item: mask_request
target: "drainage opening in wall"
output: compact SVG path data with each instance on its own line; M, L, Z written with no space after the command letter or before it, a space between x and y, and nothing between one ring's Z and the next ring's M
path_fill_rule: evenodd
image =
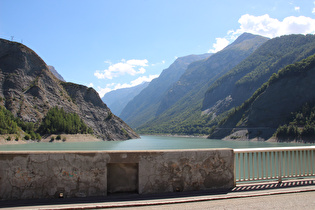
M107 165L107 190L109 194L120 193L138 193L138 172L139 170L138 163L110 163L108 164Z

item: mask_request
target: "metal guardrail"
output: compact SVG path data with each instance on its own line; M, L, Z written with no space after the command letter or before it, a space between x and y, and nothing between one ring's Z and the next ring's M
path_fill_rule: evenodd
M276 179L281 183L283 178L293 178L302 177L315 176L315 146L309 146L305 147L283 147L263 148L241 149L234 149L235 178L235 182L250 181L267 180Z

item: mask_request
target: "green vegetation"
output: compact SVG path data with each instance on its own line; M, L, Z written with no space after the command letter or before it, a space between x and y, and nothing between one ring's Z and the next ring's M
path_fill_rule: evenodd
M168 112L162 115L152 123L153 124L148 123L136 130L138 133L153 134L168 134L191 135L209 135L212 126L217 121L212 119L212 115L206 115L200 116L202 111L192 109L188 109L187 111L180 113L176 116L174 116L171 122L163 120L167 117Z
M31 139L34 140L41 140L41 136L37 133L35 131L35 124L30 122L25 122L13 116L13 114L4 107L0 105L0 133L1 135L6 134L17 134L22 131L24 131L25 135L24 139L27 140ZM16 139L18 140L18 136Z
M87 126L85 124L76 113L69 113L65 112L63 108L59 109L58 107L53 107L55 108L50 109L43 120L38 130L43 134L59 134L63 133L70 134L78 134L76 133L84 134L88 134L86 133L92 134L93 130Z
M313 35L289 35L277 38L276 38L267 43L266 42L266 47L260 49L260 54L261 58L266 59L264 63L259 65L259 67L247 74L235 83L238 85L242 85L255 82L260 80L260 78L264 78L265 76L270 77L270 72L273 72L274 69L278 70L291 63L294 63L313 54L314 54L314 50L315 44ZM280 50L273 50L271 49L282 49ZM258 62L262 62L259 59Z
M14 134L18 132L18 126L15 118L11 112L6 109L2 106L0 106L0 134Z
M257 102L261 96L266 96L266 92L269 92L269 96L266 99L270 101L270 97L275 97L279 95L270 95L271 91L267 89L275 85L280 84L289 83L295 80L306 81L303 79L307 78L310 72L314 71L315 65L315 54L301 61L291 64L273 74L268 81L255 91L253 95L240 106L230 111L230 113L217 124L223 127L227 125L230 127L247 126L247 121L251 105L256 101ZM279 141L294 141L314 142L315 134L315 104L312 100L308 103L304 104L299 110L293 113L288 112L286 116L282 115L282 122L285 121L286 123L278 127L274 135ZM299 89L302 91L310 91L311 86L308 82L302 85L292 87L293 90ZM298 93L302 93L286 89L281 89L278 94L285 93L286 91L290 91L293 98L302 97L300 94L296 95ZM278 104L278 106L283 106L290 107L293 103L285 105L283 104ZM294 103L299 103L299 99L295 99ZM272 107L274 109L280 107ZM276 98L272 100L277 100Z
M263 44L253 53L233 68L226 72L228 68L224 65L237 54L243 52L235 52L227 57L220 53L220 58L214 62L202 64L188 67L185 74L181 77L178 90L172 89L170 97L163 99L164 104L169 105L163 107L162 111L157 113L148 120L138 120L139 116L129 119L128 123L136 128L136 131L140 133L163 134L204 135L210 134L214 130L214 126L222 126L226 121L232 117L238 121L232 126L246 124L246 118L242 118L242 116L250 104L267 89L270 84L290 75L286 71L291 68L290 64L295 63L315 53L315 35L288 35L269 40ZM216 106L217 101L223 100L229 96L233 99L228 103L208 115L201 115L202 111ZM294 74L299 75L303 70L303 65L309 65L304 63L294 67L296 71L290 70L290 74ZM134 126L137 119L139 123L147 122L139 126ZM215 54L208 60L214 60L219 54ZM216 64L217 68L211 68L211 64ZM204 83L200 82L205 78L208 80ZM221 72L214 76L212 72ZM180 98L177 94L186 94ZM270 79L269 84L264 84ZM234 67L231 64L227 67ZM282 72L277 73L281 68ZM131 114L133 110L129 110ZM185 88L189 89L187 92Z
M28 134L27 133L24 137L25 140L29 140L30 139L30 135Z
M258 50L251 54L248 58L244 60L238 65L230 71L214 82L209 88L207 92L211 92L221 85L225 82L229 81L234 83L238 86L245 85L250 85L254 84L258 81L265 80L265 81L274 73L285 66L298 61L311 55L315 52L315 35L289 35L272 39L267 42L261 46Z
M104 121L110 121L108 120L112 119L113 115L113 113L109 111L108 115L105 119Z
M314 141L315 133L315 106L310 106L307 102L302 108L299 112L292 114L292 120L287 124L280 126L279 127L276 132L275 135L279 141L291 141L295 140L297 141L312 142Z
M38 124L30 122L25 122L18 118L13 116L13 114L3 106L0 106L0 135L7 134L18 134L23 131L25 132L23 139L28 140L41 140L42 137L39 133L43 135L48 134L59 134L64 133L69 134L76 134L78 133L85 134L89 133L92 134L93 130L87 126L85 124L76 113L67 113L61 108L55 107L49 110L47 114L39 127ZM59 135L55 138L58 140L61 140L61 136ZM19 136L17 135L15 141L19 141Z

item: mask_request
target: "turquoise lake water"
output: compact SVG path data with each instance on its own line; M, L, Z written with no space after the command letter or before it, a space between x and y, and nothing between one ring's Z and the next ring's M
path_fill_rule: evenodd
M180 137L158 136L141 136L141 139L135 139L123 141L113 141L91 142L55 142L51 143L39 142L25 144L7 145L0 145L0 151L59 151L68 150L72 151L83 150L99 151L110 150L161 150L184 149L221 148L245 148L268 147L283 147L304 146L315 145L313 144L291 143L260 142L238 141L226 141L193 137Z

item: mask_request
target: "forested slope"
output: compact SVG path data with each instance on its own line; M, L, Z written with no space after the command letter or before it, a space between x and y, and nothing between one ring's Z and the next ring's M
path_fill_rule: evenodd
M289 65L282 69L278 73L274 73L267 82L262 85L251 97L240 106L233 111L224 119L220 122L218 127L213 132L209 138L223 138L227 136L232 139L239 138L245 138L250 139L258 137L265 140L271 138L274 133L278 140L297 140L310 141L314 137L315 131L314 116L315 94L314 90L315 86L315 54L303 60Z
M204 98L205 93L211 84L213 84L216 80L234 67L247 57L268 40L267 38L255 35L244 33L231 44L221 51L204 60L192 63L178 81L169 89L161 100L156 117L142 126L138 127L137 131L143 133L165 133L197 135L201 134L202 135L209 133L209 127L204 125L210 120L206 117L201 117L202 102Z
M164 70L159 77L151 81L149 85L136 96L125 107L120 115L121 118L128 123L131 127L135 128L141 125L155 117L157 115L157 111L159 107L164 94L170 87L170 86L180 78L187 68L187 66L193 62L204 59L212 55L210 54L203 54L201 55L190 55L178 58L174 62L170 67Z

